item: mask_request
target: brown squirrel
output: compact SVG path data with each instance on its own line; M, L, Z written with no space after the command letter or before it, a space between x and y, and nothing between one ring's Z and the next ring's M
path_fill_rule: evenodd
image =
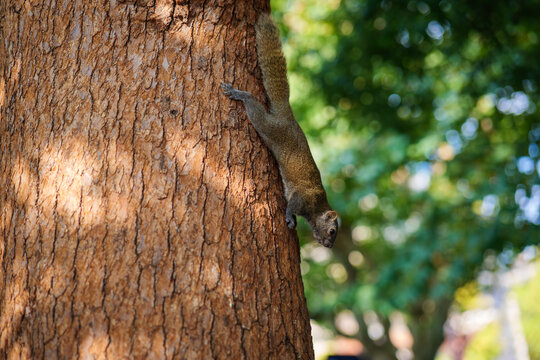
M296 226L296 214L305 217L312 228L314 236L318 242L326 247L332 247L336 238L338 229L338 214L330 208L324 188L322 184L320 173L313 159L304 133L295 119L289 101L289 88L286 72L286 62L282 51L279 31L269 15L261 14L256 24L256 40L259 65L262 71L264 86L270 101L270 112L248 92L238 90L226 83L221 84L225 94L232 99L243 101L249 119L260 136L273 154L277 161L284 186L285 196L287 200L286 221L289 228L293 230Z

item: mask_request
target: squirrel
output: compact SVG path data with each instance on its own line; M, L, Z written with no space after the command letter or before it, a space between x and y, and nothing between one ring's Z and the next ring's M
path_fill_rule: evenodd
M305 134L295 119L289 101L289 87L286 70L286 61L281 48L280 32L268 14L261 14L255 26L258 60L262 73L264 86L270 101L270 112L248 92L236 89L230 84L223 82L221 86L224 92L229 98L243 102L248 118L275 158L278 164L284 187L287 202L286 215L286 223L290 229L294 229L296 225L296 215L303 216L311 226L315 239L325 247L332 247L336 238L338 230L338 214L329 205L319 171L311 154Z

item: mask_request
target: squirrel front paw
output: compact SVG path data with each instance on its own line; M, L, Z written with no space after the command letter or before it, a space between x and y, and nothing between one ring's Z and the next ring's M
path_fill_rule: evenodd
M291 216L286 216L286 222L289 229L295 229L296 225L297 225L296 216L294 215L289 215Z
M231 84L222 82L221 86L225 95L226 95L232 99L237 100L244 100L249 93L235 89Z

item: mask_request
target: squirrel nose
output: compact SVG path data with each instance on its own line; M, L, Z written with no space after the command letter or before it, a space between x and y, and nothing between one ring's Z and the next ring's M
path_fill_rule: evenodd
M330 240L324 240L320 243L324 246L328 248L331 248L333 246L333 242Z

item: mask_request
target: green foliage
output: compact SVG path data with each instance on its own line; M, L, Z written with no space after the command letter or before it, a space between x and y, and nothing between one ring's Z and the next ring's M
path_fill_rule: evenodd
M486 253L516 253L529 244L538 244L540 233L538 209L540 198L538 144L540 140L540 123L537 111L540 46L538 42L540 5L539 1L446 1L336 0L321 2L313 0L273 1L274 13L282 27L288 61L292 104L298 120L307 134L332 204L342 217L340 235L332 252L325 255L312 247L308 228L301 225L306 290L311 316L331 327L335 313L348 308L358 313L372 309L383 319L396 310L408 315L409 325L418 343L441 341L421 332L422 322L439 321L432 326L441 327L444 320L436 317L440 305L452 298L456 289L474 279ZM512 261L506 255L501 261Z

